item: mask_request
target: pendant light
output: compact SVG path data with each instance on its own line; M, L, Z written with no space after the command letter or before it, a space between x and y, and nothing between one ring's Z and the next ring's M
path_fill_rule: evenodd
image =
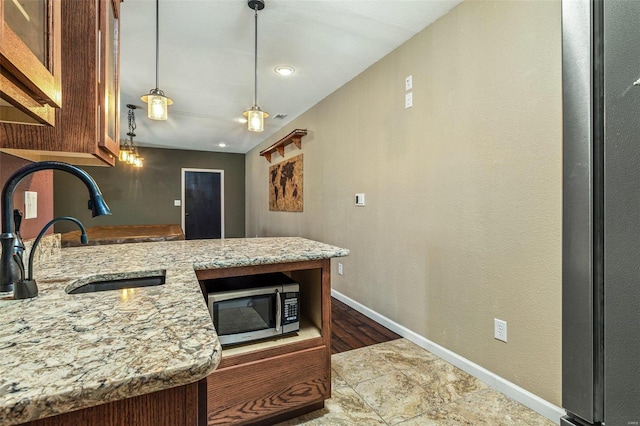
M119 160L125 163L130 163L130 158L134 156L134 152L133 137L136 136L134 132L136 127L135 120L135 116L133 110L137 108L136 106L131 104L127 104L128 112L128 131L127 136L129 137L129 141L125 138L124 144L120 146Z
M131 147L128 143L128 141L125 137L124 144L120 145L119 156L119 160L122 162L127 162L130 154L131 154Z
M156 84L155 88L150 90L149 94L141 96L141 100L148 104L148 118L155 120L167 120L168 114L168 106L173 104L173 102L170 98L166 97L163 91L158 88L159 62L159 0L156 0L156 70L155 68L156 76Z
M264 0L248 0L248 5L254 12L255 27L254 48L254 100L252 108L246 111L242 114L247 117L248 131L261 132L264 130L264 119L268 117L267 113L261 110L257 103L257 41L258 39L257 34L258 10L262 10L265 6Z
M128 115L128 131L127 136L129 136L129 142L125 138L125 143L120 146L120 153L119 160L123 162L139 168L143 167L143 158L139 156L138 151L134 144L133 138L136 136L134 132L136 128L135 116L134 111L137 107L131 104L127 104L127 108L129 108Z

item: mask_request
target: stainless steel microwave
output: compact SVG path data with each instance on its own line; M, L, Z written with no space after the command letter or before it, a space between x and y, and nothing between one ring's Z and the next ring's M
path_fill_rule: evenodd
M273 273L208 280L204 282L208 295L208 307L221 344L223 346L243 343L270 338L297 332L300 324L300 303L299 284L289 277L281 273Z

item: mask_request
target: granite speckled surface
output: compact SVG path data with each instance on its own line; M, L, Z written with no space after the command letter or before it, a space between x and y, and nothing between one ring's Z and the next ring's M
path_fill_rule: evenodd
M37 298L15 301L9 293L0 293L0 307L4 324L0 329L0 416L0 424L10 425L194 382L210 374L220 361L220 346L195 274L195 270L324 259L349 255L348 250L301 238L268 238L151 242L61 249L36 265L33 272L40 292ZM141 271L166 270L166 284L151 287L70 295L64 290L101 277L120 278L138 276Z
M58 232L54 234L46 235L40 241L37 248L34 259L34 263L42 262L56 254L61 247L61 236ZM26 266L28 262L34 240L24 240L25 250L23 254L23 258Z

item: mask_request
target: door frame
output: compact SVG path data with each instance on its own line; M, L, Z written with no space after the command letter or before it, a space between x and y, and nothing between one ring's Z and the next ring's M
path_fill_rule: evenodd
M188 168L181 168L181 226L186 236L185 223L185 180L187 172L195 172L216 173L220 175L220 203L221 213L220 211L221 222L220 226L221 232L220 238L225 239L225 229L224 225L225 221L224 212L224 170L214 169Z

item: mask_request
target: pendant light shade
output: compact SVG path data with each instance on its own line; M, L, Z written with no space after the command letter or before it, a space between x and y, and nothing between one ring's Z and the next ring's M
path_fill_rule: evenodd
M159 0L156 0L156 80L156 84L155 88L150 90L149 94L141 96L141 100L148 104L148 118L155 120L167 120L168 116L168 106L173 104L173 102L170 98L166 97L163 91L158 88L159 72Z
M141 100L148 104L148 118L155 120L167 120L168 116L168 106L173 104L173 101L169 98L165 96L163 91L157 88L151 90L149 94L141 97Z
M248 129L249 131L258 132L262 132L264 129L264 119L269 116L266 112L262 111L256 104L251 109L244 112L243 115L247 117Z
M125 145L120 146L119 160L122 162L128 162L128 159L131 152L131 150L127 143L125 141Z
M254 12L255 31L254 42L254 99L253 106L242 114L247 118L248 130L254 132L262 132L264 129L264 119L268 117L267 113L261 110L257 103L257 42L258 38L257 34L258 10L264 9L265 5L264 0L248 0L248 5Z

